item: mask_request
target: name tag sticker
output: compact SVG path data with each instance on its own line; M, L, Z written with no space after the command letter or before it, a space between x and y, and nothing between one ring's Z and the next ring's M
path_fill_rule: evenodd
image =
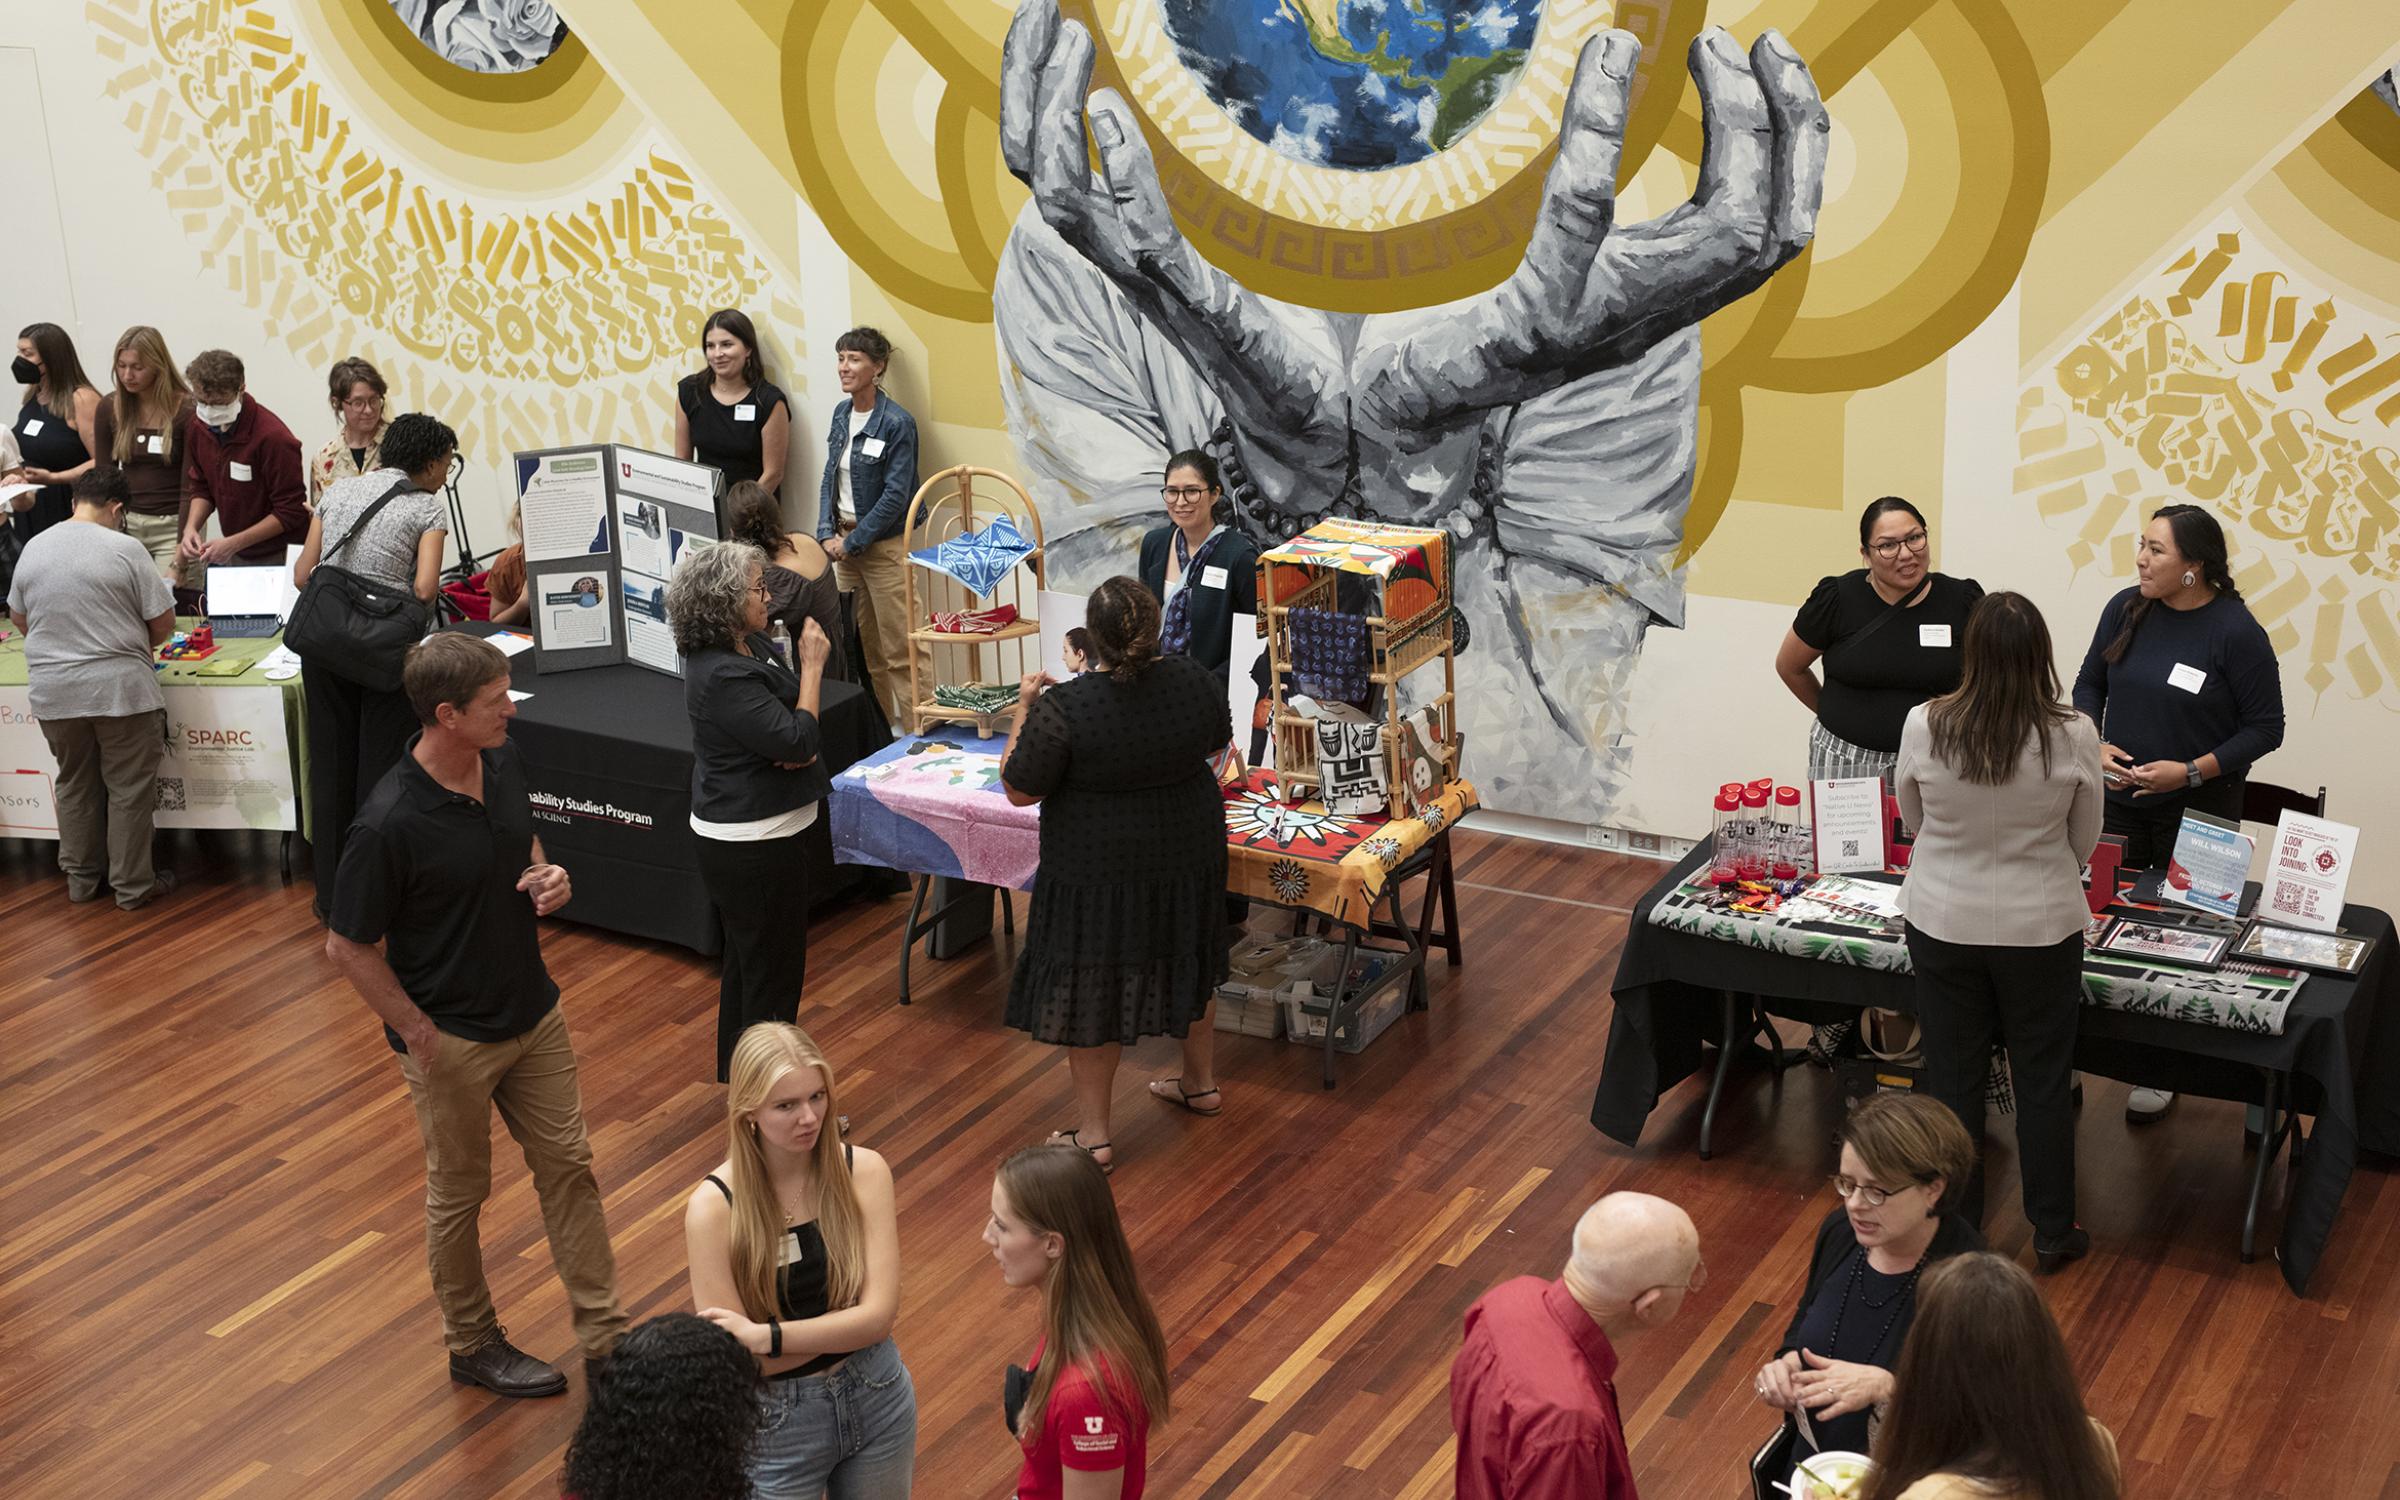
M2207 674L2202 670L2183 663L2177 663L2170 672L2168 680L2171 685L2189 693L2197 694L2203 689Z
M756 422L756 405L752 403L743 403L736 405L733 409L733 419L738 422Z
M1949 648L1952 644L1952 625L1945 623L1940 624L1921 624L1919 628L1920 646L1924 648Z
M228 469L230 478L236 481L251 481L253 477L253 471L250 465L239 462L229 462Z
M1201 587L1223 590L1227 582L1227 568L1212 565L1204 568L1200 580Z
M166 450L166 444L164 436L159 434L146 435L143 441L147 451L154 455L163 455Z
M868 459L878 459L883 456L886 446L885 439L870 437L862 441L860 450L862 456Z
M22 430L23 435L28 437L37 436L43 431L45 423L42 419L35 418L27 420Z

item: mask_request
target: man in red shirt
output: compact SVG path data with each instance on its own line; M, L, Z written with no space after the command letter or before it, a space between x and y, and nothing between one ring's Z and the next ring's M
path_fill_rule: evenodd
M1680 1207L1645 1194L1617 1193L1602 1198L1584 1213L1575 1230L1573 1252L1559 1281L1519 1276L1485 1294L1466 1313L1464 1342L1452 1368L1451 1401L1456 1443L1455 1493L1462 1500L1634 1500L1636 1492L1613 1381L1618 1361L1611 1339L1665 1323L1705 1278L1695 1227Z
M194 358L185 371L197 403L187 433L180 552L194 575L207 566L283 564L287 545L303 541L309 524L301 445L281 419L246 396L246 373L240 358L224 350L206 350ZM212 513L217 519L221 538L207 541L207 523Z

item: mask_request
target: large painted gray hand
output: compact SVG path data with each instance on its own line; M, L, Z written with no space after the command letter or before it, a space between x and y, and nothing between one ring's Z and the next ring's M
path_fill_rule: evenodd
M1099 270L1177 346L1218 393L1247 446L1264 466L1299 474L1339 471L1345 448L1348 385L1341 357L1321 316L1258 296L1201 257L1172 221L1151 153L1129 106L1114 90L1090 91L1095 46L1082 24L1061 18L1055 0L1023 0L1003 44L1001 145L1010 170L1031 187L1040 216L1067 244ZM1085 131L1086 109L1103 171L1091 173Z
M1520 267L1500 286L1424 317L1399 320L1395 339L1363 341L1357 407L1360 427L1399 435L1441 429L1470 412L1521 402L1595 371L1617 367L1757 288L1810 243L1822 194L1829 122L1812 77L1781 35L1768 30L1746 55L1721 28L1709 28L1692 43L1688 61L1702 101L1705 146L1698 185L1691 200L1658 219L1623 227L1614 224L1615 185L1637 45L1626 32L1609 31L1586 42L1570 90L1537 224Z

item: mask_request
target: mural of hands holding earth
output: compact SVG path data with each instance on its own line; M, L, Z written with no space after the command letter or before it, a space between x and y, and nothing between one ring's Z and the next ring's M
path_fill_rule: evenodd
M1462 662L1462 723L1488 803L1596 821L1623 784L1625 697L1649 622L1682 623L1682 591L1675 565L1696 460L1701 319L1754 291L1810 244L1823 189L1829 120L1805 62L1772 30L1744 50L1722 29L1703 30L1689 50L1706 136L1696 190L1684 205L1642 224L1615 223L1616 184L1639 45L1623 30L1592 36L1577 60L1538 214L1520 266L1489 291L1439 306L1392 313L1333 313L1259 295L1204 258L1175 224L1133 108L1112 88L1093 93L1094 41L1053 0L1024 0L1009 30L1003 55L1001 140L1009 169L1033 189L1003 254L993 304L1011 427L1036 480L1067 503L1049 522L1054 575L1073 588L1123 570L1134 532L1156 522L1158 467L1169 450L1205 444L1221 459L1239 525L1268 545L1331 515L1446 528L1457 538L1456 598L1476 647Z

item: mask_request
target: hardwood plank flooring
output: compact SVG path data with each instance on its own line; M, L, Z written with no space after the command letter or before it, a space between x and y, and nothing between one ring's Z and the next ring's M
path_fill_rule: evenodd
M46 1496L551 1496L581 1395L514 1404L448 1382L423 1262L421 1158L403 1083L367 1012L323 961L305 882L282 886L264 838L170 835L185 888L144 914L67 903L47 844L0 843L0 1495ZM1626 1344L1620 1390L1638 1476L1649 1500L1745 1493L1747 1455L1771 1427L1749 1384L1789 1314L1825 1197L1836 1097L1826 1074L1737 1072L1711 1163L1693 1153L1702 1088L1688 1082L1664 1100L1639 1151L1610 1144L1586 1123L1611 1016L1607 991L1632 902L1660 871L1653 862L1461 832L1458 880L1466 966L1433 965L1432 1011L1406 1017L1321 1092L1312 1049L1225 1036L1226 1115L1201 1121L1148 1102L1140 1082L1173 1065L1171 1041L1135 1048L1119 1084L1117 1195L1173 1347L1176 1413L1152 1440L1152 1496L1439 1496L1449 1493L1448 1366L1465 1306L1507 1276L1556 1273L1575 1214L1600 1192L1631 1187L1677 1199L1698 1221L1711 1277L1673 1326ZM2077 1135L2092 1259L2045 1283L2097 1415L2118 1431L2133 1494L2291 1499L2400 1494L2400 1197L2387 1162L2361 1168L2311 1300L2290 1297L2269 1260L2244 1268L2233 1254L2245 1183L2238 1108L2186 1100L2163 1126L2129 1130L2120 1086L2093 1079ZM921 1396L919 1495L1004 1496L1016 1463L997 1416L1001 1368L1031 1345L1037 1309L1002 1287L978 1236L995 1161L1071 1116L1064 1060L998 1024L1011 950L1001 941L917 970L917 1005L895 1005L897 900L841 908L816 924L803 1020L834 1056L856 1135L897 1168L906 1284L898 1336ZM680 1206L721 1152L721 1095L712 1081L715 967L688 954L553 922L544 941L573 1029L625 1304L636 1317L687 1306ZM566 1313L526 1174L503 1138L481 1233L492 1289L515 1338L572 1365ZM2006 1133L1992 1140L1993 1240L2030 1260Z

